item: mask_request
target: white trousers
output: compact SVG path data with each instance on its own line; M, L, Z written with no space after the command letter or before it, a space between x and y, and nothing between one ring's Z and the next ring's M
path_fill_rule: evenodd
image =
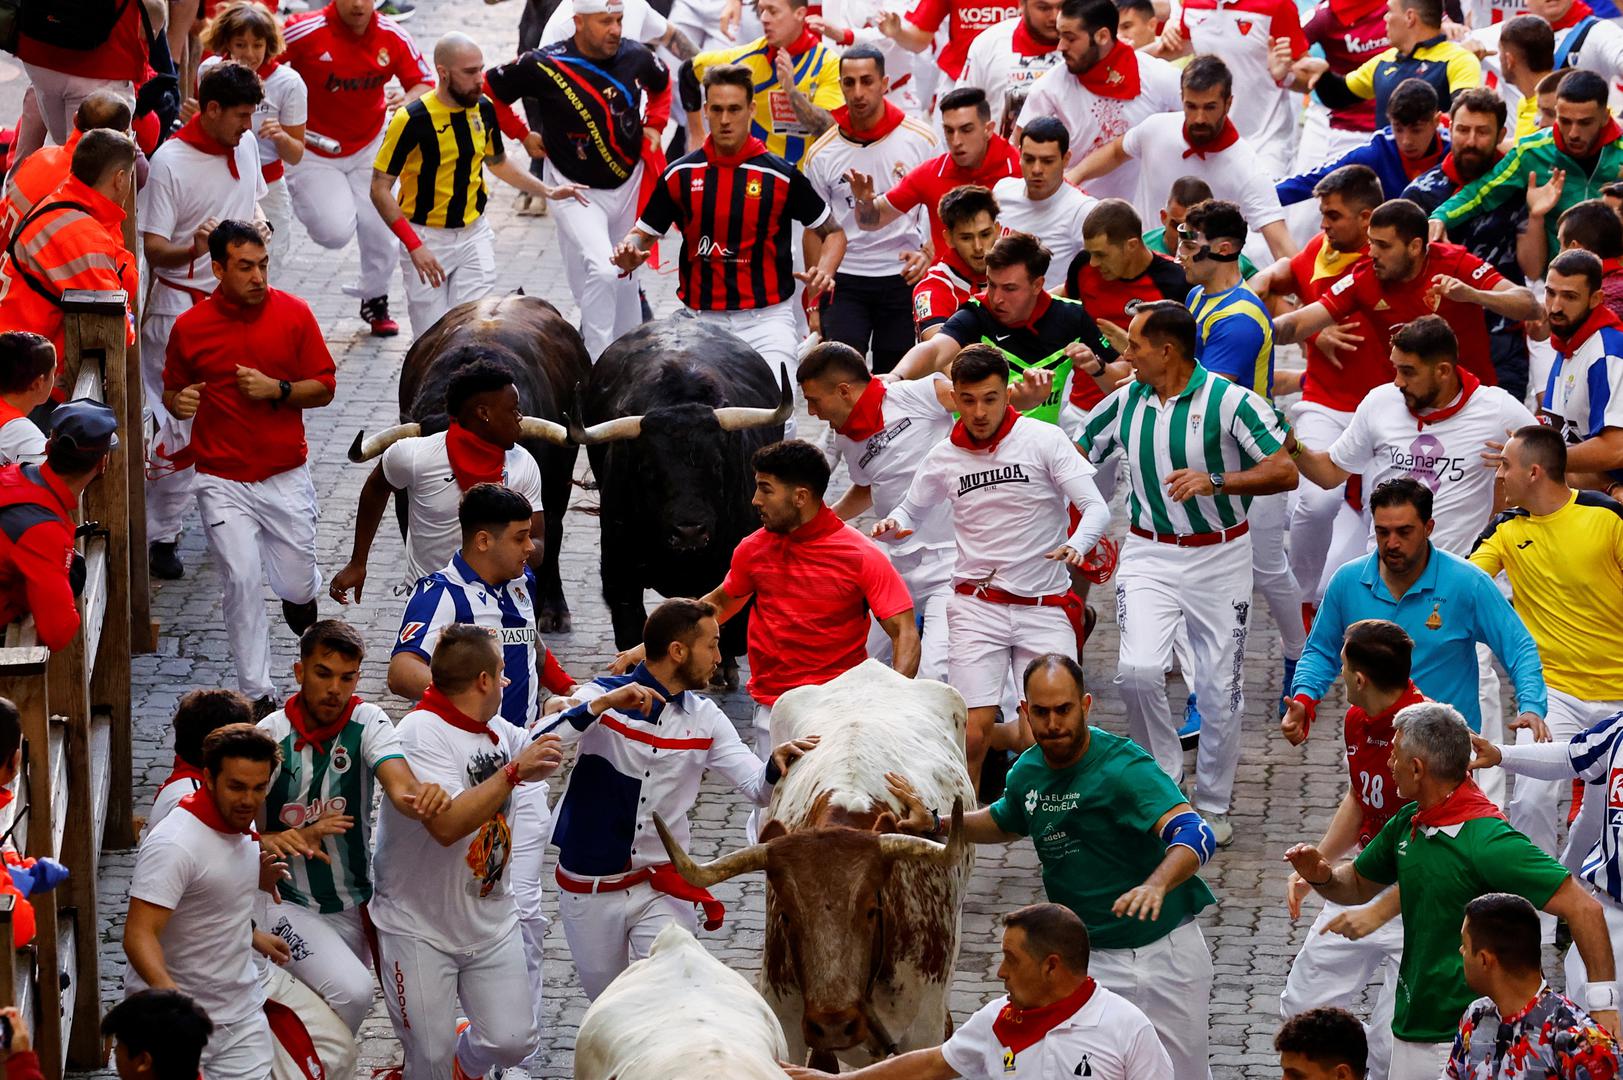
M493 1069L517 1066L529 1055L537 1039L532 1012L522 1004L529 987L520 930L516 923L505 936L476 950L443 951L418 938L380 931L378 936L385 1001L403 1051L405 1080L451 1080L453 1054L466 1077L485 1077ZM470 1024L459 1036L455 1030L459 1008Z
M1285 536L1288 505L1287 492L1254 497L1246 514L1250 525L1254 589L1262 594L1279 632L1281 652L1284 659L1299 660L1306 643L1306 632L1301 615L1302 592L1285 552Z
M437 288L422 281L404 248L400 248L400 261L411 327L414 337L420 337L453 307L489 296L496 286L496 274L493 235L482 214L473 224L457 229L413 226L426 248L436 256L445 274L445 279Z
M189 445L192 422L176 420L162 404L162 374L169 336L179 315L149 311L143 313L141 332L142 377L145 409L155 420L157 431L148 448L146 466L146 502L147 538L149 543L177 543L193 501L196 473L192 467L176 468L171 458ZM154 294L170 291L158 284Z
M306 605L319 595L323 578L315 557L317 502L308 465L301 465L257 482L245 483L201 473L196 478L197 502L211 559L221 577L224 620L236 665L239 689L252 700L275 694L270 668L269 625L262 591L266 580L279 600Z
M345 1023L351 1033L357 1032L372 1007L375 986L370 969L370 955L360 909L327 914L296 904L285 902L271 907L268 932L283 939L293 956L283 969L317 994Z
M763 308L721 311L694 311L696 318L719 324L739 337L759 353L771 369L775 383L780 379L780 366L786 367L797 405L802 403L798 381L794 378L798 367L799 333L796 328L796 306L793 299ZM785 426L785 439L794 438L796 418L792 415Z
M1172 1062L1174 1080L1198 1080L1210 1077L1208 1060L1210 996L1214 972L1211 953L1197 922L1191 919L1157 941L1137 949L1093 949L1089 955L1088 974L1138 1007L1154 1027Z
M639 163L629 178L617 188L590 188L586 196L591 204L584 206L572 199L554 200L550 214L557 229L569 288L579 310L579 324L585 347L594 362L612 342L638 325L643 320L636 274L624 275L610 260L614 249L636 222L643 165ZM552 187L571 182L547 161L543 167L543 180Z
M360 274L357 284L344 290L364 300L386 295L400 245L371 202L370 189L373 166L382 132L366 148L345 157L327 158L311 152L286 170L293 212L305 227L311 239L320 246L331 250L343 249L353 237L358 243L360 255Z
M1337 516L1345 505L1345 483L1327 490L1305 479L1297 488L1288 526L1290 541L1289 561L1304 601L1316 605L1322 597L1321 578L1324 574ZM1314 450L1325 450L1345 431L1353 415L1311 402L1302 402L1295 407L1293 418L1297 438Z
M265 1013L261 1010L239 1021L229 1024L216 1024L201 1057L199 1072L210 1080L268 1080L272 1073L275 1054L274 1042Z
M916 674L918 678L946 681L948 645L947 610L955 552L953 548L937 549L921 547L902 554L891 554L891 562L907 586L914 602L914 616L922 619L920 664ZM893 655L890 637L875 619L871 625L867 648L870 656L888 665Z
M133 84L127 80L113 80L82 77L23 62L23 67L33 87L38 108L52 142L59 145L64 144L73 130L75 115L81 103L92 94L101 90L109 90L121 94L133 107L135 98Z
M354 1076L359 1049L351 1029L314 990L283 968L268 963L261 980L267 996L266 1012L274 1045L274 1060L271 1072L272 1080L350 1080ZM320 1069L318 1074L311 1069L308 1060L312 1055Z
M697 918L693 904L658 891L646 882L624 890L594 894L559 892L559 916L581 984L589 1000L595 1000L630 963L648 956L656 936L667 925L674 922L691 932L697 931Z
M546 844L551 832L551 814L547 800L550 788L544 783L532 782L520 786L513 794L510 821L512 844L507 873L519 915L519 925L530 992L529 999L536 1038L529 1052L532 1056L540 1050L539 1035L543 1024L542 1005L544 990L544 939L548 920L542 912L543 868Z
M1393 1039L1387 1080L1438 1080L1445 1072L1452 1049L1452 1042L1430 1043L1416 1043Z
M1399 915L1368 936L1357 940L1325 931L1326 924L1349 908L1326 901L1290 968L1280 1000L1280 1015L1283 1020L1312 1008L1330 1006L1351 1009L1373 977L1384 967L1384 984L1365 1027L1369 1048L1366 1080L1385 1080L1392 1038L1391 1023L1395 1000L1396 977L1403 949L1402 919Z
M1509 822L1547 853L1556 855L1555 845L1562 798L1572 787L1568 780L1548 781L1518 775L1505 808ZM1545 720L1554 741L1563 743L1622 709L1623 701L1586 701L1548 686L1548 709ZM1559 858L1575 874L1599 837L1606 815L1607 784L1584 784L1582 808L1569 833L1567 844ZM1517 732L1517 743L1532 743L1532 733L1524 729Z
M1623 908L1608 895L1580 882L1600 904L1604 914L1614 956L1615 970L1623 974ZM1566 986L1563 993L1581 1006L1585 1005L1589 981L1586 968L1575 946L1569 946L1564 962ZM1602 789L1607 785L1590 785Z
M266 194L259 202L260 209L273 230L269 253L271 275L275 274L278 269L285 266L287 253L292 240L291 232L292 220L291 198L285 177L268 183ZM277 283L273 276L272 284Z
M962 694L969 709L997 706L1002 702L1011 671L1017 683L1026 666L1039 655L1055 652L1076 658L1076 633L1062 608L1001 604L953 592L947 600L948 682Z
M1252 593L1251 539L1249 533L1230 542L1188 549L1129 535L1123 544L1116 579L1117 622L1121 632L1117 680L1126 708L1130 737L1154 756L1159 766L1178 783L1183 779L1183 752L1167 702L1165 676L1172 659L1173 633L1180 619L1187 625L1192 663L1183 673L1192 682L1203 721L1198 754L1194 809L1226 814L1239 757L1244 699L1244 660Z

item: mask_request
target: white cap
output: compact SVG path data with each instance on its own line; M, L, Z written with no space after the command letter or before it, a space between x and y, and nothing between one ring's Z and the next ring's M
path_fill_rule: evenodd
M573 0L574 14L581 15L608 13L624 13L624 0Z

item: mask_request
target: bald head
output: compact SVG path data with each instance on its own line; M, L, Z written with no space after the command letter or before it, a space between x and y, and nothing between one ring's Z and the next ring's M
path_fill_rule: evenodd
M131 104L124 96L109 90L96 90L80 103L75 115L75 128L81 132L100 129L123 132L129 129L132 118Z
M483 83L483 57L479 46L468 35L458 32L451 32L440 38L435 45L434 60L439 80L436 92L442 100L465 109L473 108L479 104Z
M450 32L441 37L436 43L434 51L434 61L437 67L455 67L470 60L474 63L482 64L482 52L478 44L469 36L460 32Z

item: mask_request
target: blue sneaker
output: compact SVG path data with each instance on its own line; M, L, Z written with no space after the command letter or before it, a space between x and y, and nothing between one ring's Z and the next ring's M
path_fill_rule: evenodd
M1183 717L1183 721L1178 733L1182 748L1186 750L1198 745L1200 735L1202 719L1197 706L1195 694L1191 693L1187 698Z
M1289 659L1283 659L1283 688L1278 706L1278 714L1281 719L1285 716L1287 709L1287 701L1290 696L1298 661Z

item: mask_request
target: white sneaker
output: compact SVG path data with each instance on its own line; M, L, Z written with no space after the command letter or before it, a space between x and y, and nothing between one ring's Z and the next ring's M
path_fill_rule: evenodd
M1227 814L1201 812L1202 817L1214 834L1216 844L1220 847L1226 847L1232 843L1234 831Z

